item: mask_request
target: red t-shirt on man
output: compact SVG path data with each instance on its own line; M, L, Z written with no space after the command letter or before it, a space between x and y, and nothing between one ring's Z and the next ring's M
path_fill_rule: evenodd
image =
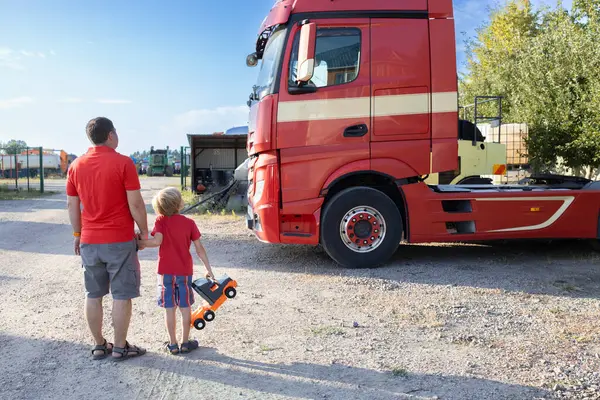
M158 264L158 275L166 275L191 276L193 273L193 260L190 251L191 243L201 237L199 230L194 220L179 214L176 214L169 217L160 215L157 217L152 234L161 233L163 238L159 251Z
M69 167L66 191L68 196L78 196L83 204L81 242L88 244L101 244L125 242L135 240L135 231L134 220L130 212L126 191L140 190L140 183L136 168L131 158L120 154L113 149L105 146L97 146L89 149L87 153L76 159Z

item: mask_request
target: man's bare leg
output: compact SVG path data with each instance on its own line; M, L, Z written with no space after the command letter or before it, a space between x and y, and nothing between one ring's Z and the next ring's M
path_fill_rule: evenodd
M105 340L102 333L103 313L102 298L86 298L85 305L85 315L89 328L94 340L96 345L103 345ZM94 355L99 355L103 354L103 350L98 350L94 352ZM110 349L110 345L107 344L108 348Z
M118 300L114 299L113 302L112 318L113 318L115 340L114 345L121 348L125 347L128 330L132 312L132 300Z

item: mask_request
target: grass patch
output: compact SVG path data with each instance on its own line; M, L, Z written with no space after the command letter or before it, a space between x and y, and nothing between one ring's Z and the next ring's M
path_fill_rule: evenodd
M321 327L311 328L311 332L315 335L320 336L327 336L336 335L340 336L345 334L345 330L340 327L334 326L319 326Z
M391 369L391 371L392 375L396 377L408 377L408 370L402 367L395 367Z
M18 190L10 189L5 185L0 185L0 200L23 200L37 198L52 195L57 192L47 191L43 193L36 189L30 189L30 191L24 190Z
M261 345L260 347L260 351L263 352L269 352L281 349L281 348L267 346L265 345Z

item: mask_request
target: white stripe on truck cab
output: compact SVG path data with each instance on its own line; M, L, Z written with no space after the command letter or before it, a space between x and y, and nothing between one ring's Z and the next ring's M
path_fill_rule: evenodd
M371 100L374 117L400 116L433 113L458 112L458 100L456 92L441 92L430 95L426 93L420 94L391 95L387 96L363 97L315 100L283 101L278 103L277 122L294 122L358 118L367 118L371 116Z

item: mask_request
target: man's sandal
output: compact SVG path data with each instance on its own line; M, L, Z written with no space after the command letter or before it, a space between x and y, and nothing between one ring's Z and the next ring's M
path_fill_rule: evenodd
M113 347L113 355L112 357L114 361L121 361L129 358L136 357L143 355L147 352L145 349L135 346L130 345L126 340L126 344L124 348L118 347ZM121 356L115 357L114 353L120 354Z
M183 353L188 353L192 350L194 350L198 348L199 346L199 344L197 340L188 340L188 342L182 343L180 352Z
M103 344L101 345L96 345L91 351L93 360L98 360L106 358L108 354L111 354L113 349L113 344L111 343L107 343L106 339L105 339ZM102 351L104 353L100 354L94 354L98 351ZM107 346L110 345L110 348Z
M166 348L170 353L170 354L175 355L179 353L180 351L179 347L177 343L173 344L169 344L168 342L164 344Z

